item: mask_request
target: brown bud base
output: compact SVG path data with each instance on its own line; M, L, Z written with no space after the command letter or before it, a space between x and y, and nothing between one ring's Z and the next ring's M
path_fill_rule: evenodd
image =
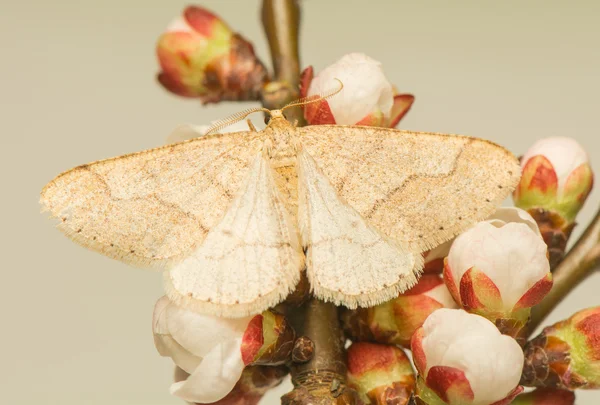
M554 336L547 336L542 334L526 344L524 352L525 354L525 362L521 379L521 384L525 386L536 387L545 387L567 389L573 389L584 386L587 382L578 380L576 374L570 373L570 367L571 359L569 354L569 345L561 339ZM568 376L568 382L563 379Z
M554 269L562 260L564 256L568 240L576 223L568 223L558 214L554 212L540 208L528 210L529 214L535 219L545 242L548 247L549 258L551 269Z
M238 34L233 34L231 41L231 49L228 55L225 55L206 67L203 85L207 90L207 94L201 97L202 104L215 103L222 101L240 101L259 100L263 85L268 79L268 73L265 67L255 54L252 44Z

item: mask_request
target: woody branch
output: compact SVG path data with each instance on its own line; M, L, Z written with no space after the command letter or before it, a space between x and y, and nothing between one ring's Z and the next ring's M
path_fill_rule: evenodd
M599 210L580 238L560 263L553 271L553 288L540 304L534 307L528 329L531 334L563 299L578 285L596 270L600 265L600 210Z
M295 388L281 399L283 404L331 403L352 403L352 392L345 387L346 366L344 361L342 333L339 324L337 307L330 303L326 303L311 297L304 305L286 312L299 336L312 342L314 352L309 360L303 363L295 361L291 368L292 378ZM300 7L297 0L264 0L262 7L262 21L270 48L274 71L274 80L263 88L262 103L266 108L276 109L299 97L300 67L298 48L298 41L300 17ZM292 121L297 121L299 126L304 125L302 111L298 108L287 116Z

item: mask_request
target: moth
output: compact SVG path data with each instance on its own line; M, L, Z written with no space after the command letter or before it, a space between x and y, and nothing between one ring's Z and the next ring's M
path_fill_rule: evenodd
M238 114L236 120L260 110L271 116L267 127L259 132L249 123L249 131L206 135L190 140L75 167L52 180L41 192L41 204L58 222L58 228L78 244L136 266L163 269L167 295L177 304L198 312L227 317L239 317L258 313L284 300L296 285L305 270L315 297L351 308L371 306L389 300L415 284L423 265L422 252L441 244L489 215L518 182L520 169L516 158L504 148L484 140L463 136L370 127L332 125L295 127L284 117L284 110L255 109Z

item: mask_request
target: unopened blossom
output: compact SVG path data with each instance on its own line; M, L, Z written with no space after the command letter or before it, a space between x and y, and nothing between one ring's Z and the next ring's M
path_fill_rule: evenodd
M403 116L408 112L414 100L414 96L407 94L398 94L394 87L387 79L379 62L361 53L352 53L344 56L336 62L315 75L311 66L303 70L301 82L301 97L314 97L335 91L340 85L338 80L342 82L343 88L340 93L326 100L308 104L304 106L304 116L308 123L312 125L334 124L343 125L362 125L386 127L395 127Z
M410 361L404 352L395 346L362 342L351 344L347 352L348 380L349 386L355 389L364 403L382 405L392 404L403 405L407 404L415 387L415 377Z
M493 323L480 316L455 309L439 309L431 314L413 336L411 344L413 359L419 373L417 392L420 403L431 405L508 405L522 389L519 384L523 362L523 353L520 346L513 338L501 334Z
M251 44L238 34L234 33L219 17L202 7L188 6L184 11L182 16L174 20L160 37L157 44L157 56L162 70L158 75L158 81L168 90L180 96L198 98L204 103L216 102L224 100L239 100L258 99L258 93L267 78L266 69L257 58Z
M575 405L575 395L572 391L560 389L544 388L539 388L531 392L518 395L510 405Z
M153 320L154 342L159 353L163 356L171 357L176 365L190 375L186 380L174 383L171 387L172 394L190 402L207 403L215 402L226 396L234 387L240 378L245 367L250 364L265 364L278 365L288 360L293 345L294 333L283 316L267 311L259 315L242 318L230 319L201 314L176 306L166 297L162 297L155 306Z
M214 405L257 405L266 392L280 384L289 371L286 366L249 366L244 369L240 378L232 390L223 398L210 404ZM189 375L184 371L178 368L175 376L176 382L183 381L187 379Z
M591 190L593 183L593 175L586 150L573 139L566 137L552 137L539 140L529 149L521 159L522 175L520 182L514 193L513 197L516 205L530 212L538 222L545 240L549 247L553 266L557 264L563 257L568 238L575 224L575 218Z
M376 341L381 343L396 344L409 347L412 335L423 323L430 314L440 308L458 308L440 276L435 274L424 274L416 285L396 298L381 304L367 308L359 308L355 310L344 310L342 317L345 331L351 339L362 341Z
M444 278L450 292L458 304L468 311L481 315L496 323L503 333L516 337L528 321L531 307L538 303L548 293L552 286L552 277L547 256L547 248L532 217L522 210L512 209L497 212L493 217L476 225L457 237L453 243L445 263Z
M570 389L582 388L587 389L600 388L600 307L592 307L578 312L569 318L544 329L541 334L525 345L525 365L523 373L522 384L530 386Z
M539 234L538 226L534 218L522 209L511 207L499 207L492 215L487 218L488 221L497 220L501 221L505 223L512 222L517 222L527 224L535 232ZM448 255L454 239L451 239L424 253L424 273L428 273L439 274L443 272L444 266L444 260Z

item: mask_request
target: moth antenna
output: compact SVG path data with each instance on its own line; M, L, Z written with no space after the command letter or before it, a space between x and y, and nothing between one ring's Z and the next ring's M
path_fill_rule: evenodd
M302 106L308 104L322 101L331 98L339 93L343 90L344 86L340 79L334 78L339 83L339 87L332 91L328 92L305 97L299 99L291 102L286 105L281 109L282 111L288 108L298 106Z
M270 114L270 110L260 107L249 109L241 111L223 119L217 121L209 127L205 134L208 135L216 132L226 127L231 125L244 119L249 115L256 112L265 112Z

